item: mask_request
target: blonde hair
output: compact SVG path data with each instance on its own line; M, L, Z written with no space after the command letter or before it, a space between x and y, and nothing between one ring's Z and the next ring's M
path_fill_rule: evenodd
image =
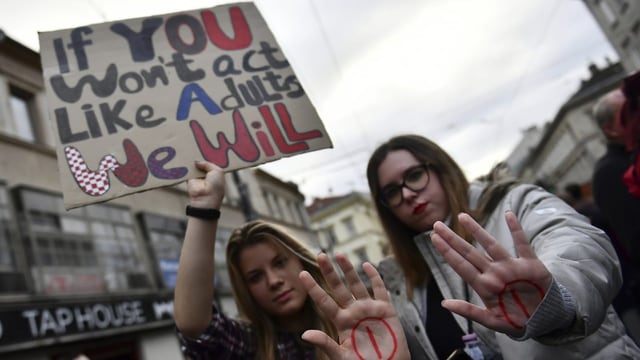
M267 360L276 360L278 356L276 346L276 327L272 318L262 310L250 293L241 271L240 262L240 253L244 248L258 243L269 242L283 249L300 260L304 269L309 272L326 292L328 288L313 254L307 247L293 237L285 230L275 225L256 219L233 231L228 244L226 254L228 271L230 276L234 297L240 316L254 326L257 343L257 353L260 358ZM312 319L314 329L322 330L335 340L339 339L337 332L331 321L320 312L309 296L302 310L304 318ZM318 359L329 359L320 351L317 356Z

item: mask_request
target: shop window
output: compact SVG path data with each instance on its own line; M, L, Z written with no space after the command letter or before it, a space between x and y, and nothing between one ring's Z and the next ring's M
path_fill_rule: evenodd
M18 242L18 238L14 220L9 207L9 200L6 185L0 181L0 294L14 292L22 292L26 291L26 280L24 274L19 271L16 261L16 246Z
M11 245L15 235L12 225L12 220L10 215L8 200L6 192L6 188L4 184L0 183L0 269L5 270L16 270L14 260L12 255L13 253Z
M173 218L155 214L147 213L138 214L148 241L162 281L165 287L173 289L175 285L181 250L186 228L186 220ZM226 246L230 237L232 230L219 224L216 234L215 245L215 284L216 288L225 292L231 292L231 286L226 266Z
M142 213L140 216L144 230L150 244L151 249L164 286L172 289L175 287L179 258L186 227L186 221L181 219L176 219L164 216L147 213Z
M231 292L231 283L227 268L226 253L226 247L232 232L232 229L224 227L219 225L217 230L215 244L215 256L214 260L215 264L215 280L214 284L216 289L220 292L229 293Z
M97 204L66 211L60 195L25 187L20 187L15 190L20 212L24 218L24 246L36 287L36 291L50 294L69 293L94 293L120 291L149 287L150 283L144 268L133 223L128 209L110 204Z

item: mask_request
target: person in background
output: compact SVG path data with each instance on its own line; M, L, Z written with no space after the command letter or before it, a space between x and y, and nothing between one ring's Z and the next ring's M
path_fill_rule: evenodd
M619 295L614 301L614 306L620 315L630 334L639 345L640 342L640 199L630 193L622 178L631 165L633 153L626 148L626 131L619 116L625 100L625 95L619 88L606 94L599 99L594 106L593 113L595 119L607 141L605 154L596 163L592 177L592 188L594 201L610 225L612 234L611 238L620 259L623 276L623 284Z
M623 176L623 182L633 196L640 198L640 71L624 78L621 90L624 96L624 101L618 114L617 119L623 129L625 140L625 146L627 151L631 152L631 164Z
M463 338L476 337L481 351L475 359L639 359L640 350L628 336L611 303L622 283L618 259L610 241L603 231L593 226L561 199L537 186L519 183L500 169L469 183L459 165L437 144L419 135L401 135L392 138L378 147L370 157L367 169L368 184L382 224L390 241L394 256L383 260L378 267L403 325L412 357L418 359L443 359L463 346Z
M582 186L573 182L565 185L559 197L564 200L570 205L579 213L587 217L591 223L593 225L603 230L611 238L613 234L611 231L609 223L591 197L585 196Z
M227 246L227 264L241 320L232 319L222 313L214 301L214 244L221 204L225 191L224 174L220 168L210 162L197 162L196 166L207 174L205 178L188 180L190 204L187 208L188 222L180 259L174 298L174 317L183 354L190 359L345 359L376 358L378 353L396 359L409 359L408 349L401 326L383 283L372 264L362 266L373 287L373 299L345 255L337 254L336 259L344 274L348 287L343 284L326 255L322 254L316 257L298 241L277 226L260 220L249 222L233 232ZM357 326L363 319L373 319L367 326ZM314 345L322 350L316 352Z

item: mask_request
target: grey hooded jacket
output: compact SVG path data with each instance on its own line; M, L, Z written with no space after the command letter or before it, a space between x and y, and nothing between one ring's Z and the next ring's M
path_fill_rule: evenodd
M623 325L610 304L620 287L622 280L617 256L608 238L603 232L589 224L587 220L559 198L534 185L517 185L510 190L492 213L484 228L515 256L511 234L504 219L505 210L510 210L516 214L535 252L553 276L553 282L541 304L527 323L525 336L518 340L473 322L473 330L481 339L486 359L590 359L640 359L640 350L626 333ZM404 275L394 258L390 257L381 262L378 269L384 280L403 325L413 359L437 359L425 331L425 307L426 287L416 288L412 299L407 299ZM444 297L465 299L464 282L443 259L434 247L427 232L414 238ZM475 183L469 188L471 204L476 203L482 190L481 184ZM453 314L463 332L467 332L467 319ZM469 287L470 302L483 306L477 294Z

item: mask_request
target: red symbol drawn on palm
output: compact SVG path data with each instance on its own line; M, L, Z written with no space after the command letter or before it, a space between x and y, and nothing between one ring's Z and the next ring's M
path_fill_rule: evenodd
M539 294L541 300L544 298L545 292L539 285L529 280L516 280L506 284L499 295L499 304L502 312L508 322L516 329L521 329L524 327L517 324L512 318L507 310L506 301L514 305L524 314L527 319L531 318L531 313L523 302L519 293L535 291Z
M357 323L352 330L351 335L351 340L355 351L358 358L362 360L367 359L383 359L387 360L392 359L396 352L398 346L396 337L394 332L388 323L384 319L378 318L364 318Z

